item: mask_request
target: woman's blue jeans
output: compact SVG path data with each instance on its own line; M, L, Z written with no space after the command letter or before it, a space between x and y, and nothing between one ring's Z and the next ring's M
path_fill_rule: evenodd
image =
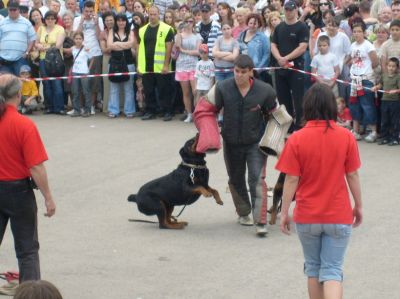
M43 87L44 99L46 107L49 111L54 112L59 112L64 110L64 105L63 84L63 80L51 80L49 81L43 81ZM45 69L45 60L40 60L39 68L41 77L46 77L48 76Z

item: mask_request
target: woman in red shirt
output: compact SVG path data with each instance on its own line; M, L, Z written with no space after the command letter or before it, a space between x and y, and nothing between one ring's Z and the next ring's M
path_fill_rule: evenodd
M276 168L286 174L283 196L283 201L281 219L281 231L289 235L290 228L289 207L295 195L296 205L293 216L294 220L305 258L304 271L308 279L309 298L342 298L342 268L344 256L351 233L351 228L360 225L362 220L362 209L359 179L357 170L361 166L356 140L350 131L337 125L337 107L334 95L331 90L322 84L315 84L308 91L303 99L304 118L306 122L304 128L296 132L289 137L284 150L281 155ZM353 209L348 192L347 184L351 191L355 204Z

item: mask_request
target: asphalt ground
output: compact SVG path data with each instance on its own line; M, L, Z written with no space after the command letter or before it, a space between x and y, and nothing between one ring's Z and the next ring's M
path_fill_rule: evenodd
M46 164L52 189L57 206L56 216L49 219L43 216L44 210L43 197L38 192L40 253L42 278L51 281L58 287L65 298L83 299L106 298L132 299L235 298L307 298L306 279L303 274L303 258L300 244L295 232L288 236L281 234L278 225L269 227L269 235L265 238L256 237L254 227L239 226L230 195L227 191L227 176L221 152L206 156L210 173L210 185L219 191L225 204L219 207L212 199L202 197L194 204L186 208L180 218L190 222L185 230L159 230L157 224L129 222L131 218L155 220L139 213L136 206L126 200L128 195L137 191L143 183L171 172L180 162L178 151L185 141L196 134L194 124L185 124L176 119L167 123L160 119L143 122L139 119L108 119L101 114L88 119L38 115L32 116L40 131L50 158ZM400 298L400 264L398 256L400 249L400 222L398 214L400 167L400 147L379 146L361 141L359 145L363 164L360 171L364 206L364 224L354 230L345 260L344 275L344 297L353 299ZM0 271L17 269L12 237L8 229L0 249ZM273 186L278 175L274 168L277 159L271 156L268 161L267 185Z

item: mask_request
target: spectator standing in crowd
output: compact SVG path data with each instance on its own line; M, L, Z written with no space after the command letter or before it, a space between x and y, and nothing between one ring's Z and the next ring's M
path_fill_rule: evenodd
M109 72L109 62L111 55L111 48L107 42L109 33L113 29L115 22L114 15L112 12L108 12L104 14L103 13L102 17L105 27L104 31L101 32L99 39L102 52L103 56L102 67L102 73L105 74ZM109 78L103 76L103 112L108 114L108 108L110 89L110 83Z
M387 63L390 57L400 57L400 20L396 19L391 22L389 32L390 30L390 36L391 38L385 42L382 46L380 50L381 60L381 66L382 72L386 73L387 71Z
M234 21L232 17L232 12L231 8L228 3L224 2L220 2L217 6L218 16L219 14L219 18L218 20L221 25L224 21L224 23L229 23L232 27Z
M335 98L330 88L323 84L317 83L310 88L304 98L304 118L306 122L305 129L302 129L290 136L276 166L278 170L286 174L283 193L280 226L282 232L289 235L290 229L289 207L294 197L296 197L296 205L293 218L303 251L305 260L304 267L304 272L308 279L307 283L309 298L342 298L343 265L344 257L351 235L352 228L360 225L362 221L362 210L361 191L358 172L361 164L356 141L349 131L336 125L337 109ZM355 204L353 209L351 204L348 189L350 188Z
M49 9L50 8L45 5L44 6L42 0L33 0L33 5L32 9L33 8L39 9L42 15L44 16L45 14Z
M63 53L65 68L65 75L69 74L72 67L73 61L72 52L72 48L74 44L73 37L73 25L74 15L71 11L67 10L62 17L64 26L65 38L63 44ZM71 94L71 85L70 80L63 80L64 102L65 107L68 105L69 97ZM72 96L71 99L72 101Z
M392 19L392 11L390 7L389 6L385 6L387 7L384 7L379 11L378 18L379 23L384 25L388 28Z
M213 62L208 56L208 46L205 44L201 44L199 47L199 52L201 60L197 62L196 67L195 75L196 81L196 95L195 104L197 103L198 99L202 96L206 95L213 85L215 76L215 67Z
M334 54L330 52L330 40L328 36L324 35L319 37L317 44L319 51L318 55L315 55L311 62L311 69L312 73L316 73L318 76L314 77L317 82L328 85L332 90L335 96L338 97L338 89L336 81L340 73L339 62Z
M76 0L67 0L65 1L66 9L69 11L76 17L80 16L80 11Z
M44 20L44 25L38 30L37 34L36 47L40 52L39 56L40 60L39 65L41 77L48 77L45 66L45 61L46 51L51 48L54 47L61 50L62 49L65 36L64 28L56 24L57 14L53 11L49 10L45 15ZM61 80L50 80L48 81L43 81L44 102L46 107L45 115L46 114L56 113L55 114L65 115L64 106L63 84Z
M148 15L146 13L146 4L144 2L136 0L134 3L134 12L136 13L140 13L144 16Z
M302 114L302 100L304 93L304 75L294 71L287 70L288 64L293 62L293 67L300 70L304 70L304 62L303 55L307 49L309 37L309 31L306 25L297 19L298 13L298 9L297 5L294 1L290 0L285 3L285 21L280 23L275 30L272 41L271 51L277 62L277 64L284 69L275 71L276 89L279 102L285 105L288 112L295 120L295 129L301 128ZM291 38L287 39L289 35Z
M125 0L125 13L127 17L129 22L131 23L132 21L132 15L135 11L134 10L134 6L135 0Z
M210 58L212 58L212 51L214 44L218 37L222 36L221 27L218 22L211 19L211 6L208 4L204 4L200 7L202 15L202 19L201 22L197 24L197 31L201 35L202 39L202 43L208 45Z
M279 12L281 16L282 16L286 15L284 13L283 1L281 0L271 0L271 5L275 7L275 10Z
M90 117L91 102L90 85L90 78L72 78L72 98L73 110L67 113L72 117L80 116L85 117ZM84 41L84 34L80 31L74 33L73 37L74 41L74 45L72 49L73 64L72 67L72 76L88 75L90 68L93 63L93 60L91 55L89 49L85 48L83 43ZM81 94L83 94L83 100L84 106L81 114Z
M102 14L102 8L104 11L113 11L117 14L120 10L120 1L118 0L95 0L95 13L98 14Z
M90 70L90 74L97 74L101 73L102 69L102 54L100 46L99 41L100 32L104 30L103 20L94 14L94 2L90 1L86 1L83 8L83 12L81 16L75 18L74 21L73 28L74 32L78 31L83 32L85 39L85 47L90 49L90 53L94 60L92 68ZM95 114L95 104L98 98L98 95L101 95L102 89L102 79L98 77L99 78L92 78L90 83L92 96L92 100L91 115Z
M29 21L20 15L19 8L19 4L18 0L9 0L8 5L8 16L0 24L0 71L5 72L10 72L18 76L20 67L23 65L27 64L27 57L35 44L36 36L33 26Z
M265 68L269 65L270 51L270 43L267 37L263 32L259 30L262 26L262 17L258 14L251 13L247 16L247 20L246 22L248 29L247 29L241 33L238 39L240 48L240 53L245 54L250 56L256 68ZM258 70L259 75L261 80L268 83L272 83L271 78L266 70Z
M42 15L40 10L35 8L33 8L32 10L31 8L29 19L34 27L35 32L37 32L39 28L43 25L43 15Z
M157 88L160 105L164 113L164 121L168 121L172 120L173 105L169 89L172 83L169 75L171 59L171 54L174 37L174 33L172 27L160 21L160 16L158 6L151 6L148 11L149 15L149 23L139 29L139 42L137 56L138 66L138 72L142 74L145 97L146 108L146 112L141 120L150 120L156 117L157 104L155 88Z
M364 38L366 27L362 19L355 19L352 25L354 41L351 46L351 66L350 71L352 82L350 94L349 105L353 120L353 134L357 140L361 140L360 128L360 124L364 124L370 126L371 132L364 138L366 142L375 142L377 138L377 131L376 126L377 118L377 114L374 102L374 93L369 90L363 88L363 87L372 88L374 85L374 73L373 68L379 65L379 61L375 49L371 43Z
M267 37L270 38L271 34L271 30L270 25L268 21L269 17L271 13L272 12L276 10L275 9L273 6L264 6L261 12L261 16L263 21L263 27L262 29ZM279 19L280 17L280 16L279 12L276 12L278 16ZM274 9L271 12L271 7Z
M388 59L387 68L387 72L382 75L380 82L374 89L377 90L382 88L385 92L382 97L381 108L381 140L377 143L380 145L387 144L392 146L399 145L400 123L400 74L398 73L399 69L399 60L395 56Z
M30 58L29 64L31 67L31 74L34 78L38 78L40 76L39 65L39 51L34 47L33 46L29 54L29 60ZM43 15L42 15L40 10L35 8L33 8L32 10L31 8L29 19L32 24L34 28L34 31L37 32L43 25ZM39 88L40 83L38 80L36 83Z
M153 3L153 5L157 6L159 9L159 18L162 19L164 18L164 15L169 6L173 5L173 0L154 0Z
M268 23L269 32L270 36L270 40L272 40L272 37L274 33L275 29L282 21L278 12L274 11L270 13L267 21ZM268 35L267 36L268 38Z
M0 152L0 206L0 245L3 239L6 228L9 220L11 224L19 270L19 281L40 280L40 275L37 209L35 196L33 189L35 182L45 199L46 212L45 216L52 217L55 213L56 207L49 187L46 170L44 163L48 158L38 131L32 120L18 113L17 108L21 101L21 81L16 77L10 74L1 74L0 79Z
M196 87L195 82L195 72L199 54L198 50L201 42L201 37L194 32L194 17L190 15L184 19L182 31L177 33L175 39L175 44L176 48L179 53L176 63L175 81L179 81L182 90L184 107L187 115L183 122L192 122L192 112L193 108L192 101L192 95L195 96Z
M229 186L239 219L240 225L251 225L256 224L257 235L264 237L267 233L267 188L265 180L266 172L266 156L258 149L265 125L264 119L276 106L276 95L271 86L257 79L253 79L253 71L254 65L252 59L247 55L239 55L235 62L234 77L217 83L215 90L215 104L217 111L224 109L224 121L222 125L222 132L225 163L229 178ZM247 174L251 199L250 201L246 184L246 165L248 170ZM253 214L253 219L248 215Z
M113 29L109 31L107 44L111 50L111 57L123 55L129 72L133 72L135 70L134 63L134 59L132 54L132 50L134 41L134 35L130 28L131 25L128 21L126 14L120 13L115 16L115 23ZM108 110L109 112L108 117L113 118L117 117L120 112L120 103L119 99L120 90L124 89L124 113L127 118L132 118L136 112L133 80L133 76L129 76L129 80L120 83L110 82L110 92Z
M234 76L233 71L234 62L239 54L239 43L232 36L232 23L227 21L222 21L222 36L218 38L214 45L213 50L214 64L216 69L215 76L216 82L231 78Z
M56 24L62 26L64 25L62 21L62 17L60 16L61 4L59 0L51 0L50 5L50 10L56 13L57 15L57 19Z
M249 13L249 12L248 8L244 8L243 7L236 9L235 13L237 25L232 30L232 34L233 38L237 39L241 33L242 32L247 29L247 23L246 25L247 16Z

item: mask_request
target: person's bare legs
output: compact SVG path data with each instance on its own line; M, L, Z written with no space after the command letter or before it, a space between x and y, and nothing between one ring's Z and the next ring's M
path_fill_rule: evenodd
M317 277L309 277L308 280L308 288L309 298L312 299L324 299L324 291L323 286L319 281Z
M190 85L189 81L180 81L181 89L182 87L183 101L185 109L188 114L192 113L192 106L190 89Z
M342 299L343 295L342 283L340 281L336 281L333 280L329 281L325 281L323 284L323 291L324 299Z

